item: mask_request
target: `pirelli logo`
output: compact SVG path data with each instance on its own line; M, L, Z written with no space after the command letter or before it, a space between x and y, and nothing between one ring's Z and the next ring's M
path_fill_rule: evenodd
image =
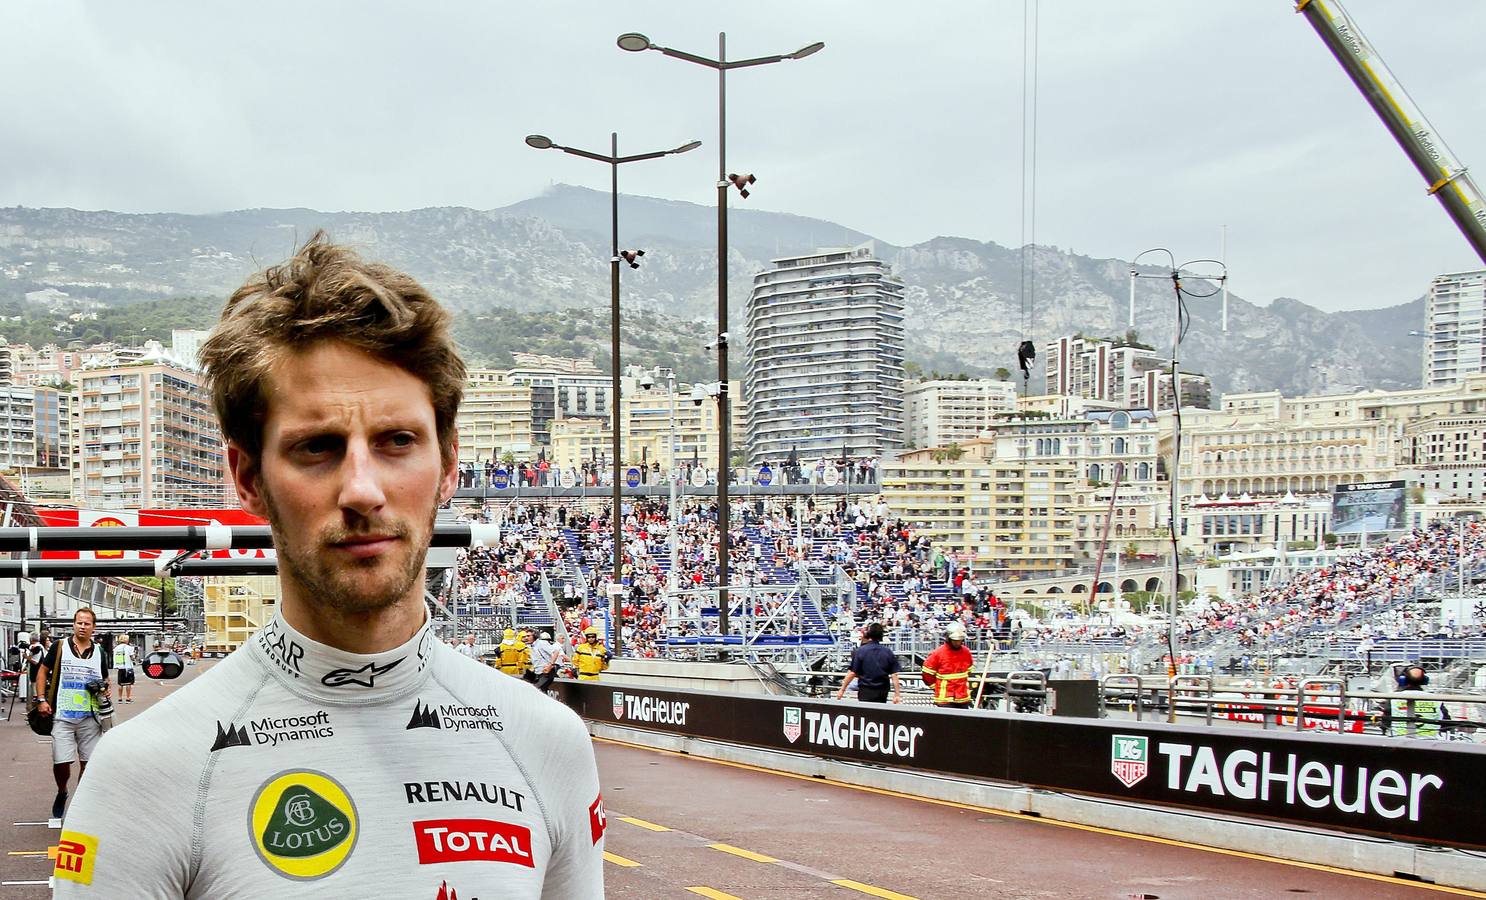
M63 830L60 835L53 877L86 885L91 885L98 848L98 839L94 836L78 832Z

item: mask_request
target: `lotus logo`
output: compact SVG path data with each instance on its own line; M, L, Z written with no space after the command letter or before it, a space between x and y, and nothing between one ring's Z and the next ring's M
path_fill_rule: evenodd
M612 696L612 711L615 719L624 719L624 696L623 692L615 691Z
M783 732L789 743L794 743L801 735L802 710L797 707L784 707L783 712Z

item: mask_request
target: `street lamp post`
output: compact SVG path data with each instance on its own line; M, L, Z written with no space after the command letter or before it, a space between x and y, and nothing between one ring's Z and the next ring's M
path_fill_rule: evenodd
M619 48L633 52L656 50L664 55L714 69L718 74L718 173L716 186L718 199L718 326L717 344L718 367L719 455L717 504L718 508L718 556L719 632L724 638L728 633L730 535L729 530L729 485L731 466L730 404L728 362L728 312L727 257L728 249L727 190L736 184L743 196L748 196L743 183L752 183L751 175L737 180L730 178L726 165L726 71L806 58L824 48L824 42L815 42L791 53L731 61L726 58L725 33L719 33L718 56L714 59L654 44L643 34L625 33L616 40Z
M687 152L701 146L701 141L693 141L673 149L619 157L617 146L617 133L611 133L611 149L607 155L560 145L543 135L535 134L525 137L526 144L538 150L557 149L569 154L609 164L611 171L611 250L610 267L611 357L612 393L611 405L612 453L612 501L611 520L613 535L613 571L609 594L611 626L611 647L617 656L622 650L622 629L620 603L622 591L623 547L622 494L623 479L621 449L620 310L620 267L621 257L618 240L618 168L620 164L652 159Z

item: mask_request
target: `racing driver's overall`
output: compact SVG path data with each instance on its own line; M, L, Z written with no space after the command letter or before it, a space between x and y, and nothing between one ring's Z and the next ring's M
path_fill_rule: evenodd
M310 641L277 616L241 649L145 713L113 729L99 745L62 827L54 873L55 897L248 899L307 895L319 898L602 898L602 852L605 823L592 748L579 717L527 684L460 655L433 636L427 623L403 646L375 655L350 654Z

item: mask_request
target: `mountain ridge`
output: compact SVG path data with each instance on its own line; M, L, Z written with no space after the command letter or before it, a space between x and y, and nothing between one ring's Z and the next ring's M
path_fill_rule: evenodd
M262 208L208 214L136 213L19 207L0 208L0 301L48 287L108 306L175 296L224 297L256 269L281 259L317 228L413 275L456 309L475 314L504 310L530 315L601 309L608 301L609 194L558 184L538 196L491 210L444 206L386 213ZM1046 245L1015 248L948 234L903 247L823 219L749 209L736 199L729 212L729 291L733 332L739 334L752 278L778 257L870 242L904 282L907 358L929 368L988 375L1000 368L1015 370L1015 347L1029 335L1039 346L1061 334L1116 335L1127 331L1129 262L1076 254ZM1279 388L1287 393L1418 386L1420 348L1406 333L1422 327L1422 299L1371 309L1326 312L1289 297L1259 304L1231 295L1228 333L1222 333L1217 299L1187 299L1192 324L1183 342L1182 368L1207 372L1219 392ZM707 324L715 314L716 208L683 201L620 195L621 246L647 250L641 269L623 271L624 327L631 328L630 311L656 314L661 329ZM1156 279L1137 281L1135 327L1146 343L1169 350L1173 318L1170 286ZM1033 289L1022 303L1023 255Z

